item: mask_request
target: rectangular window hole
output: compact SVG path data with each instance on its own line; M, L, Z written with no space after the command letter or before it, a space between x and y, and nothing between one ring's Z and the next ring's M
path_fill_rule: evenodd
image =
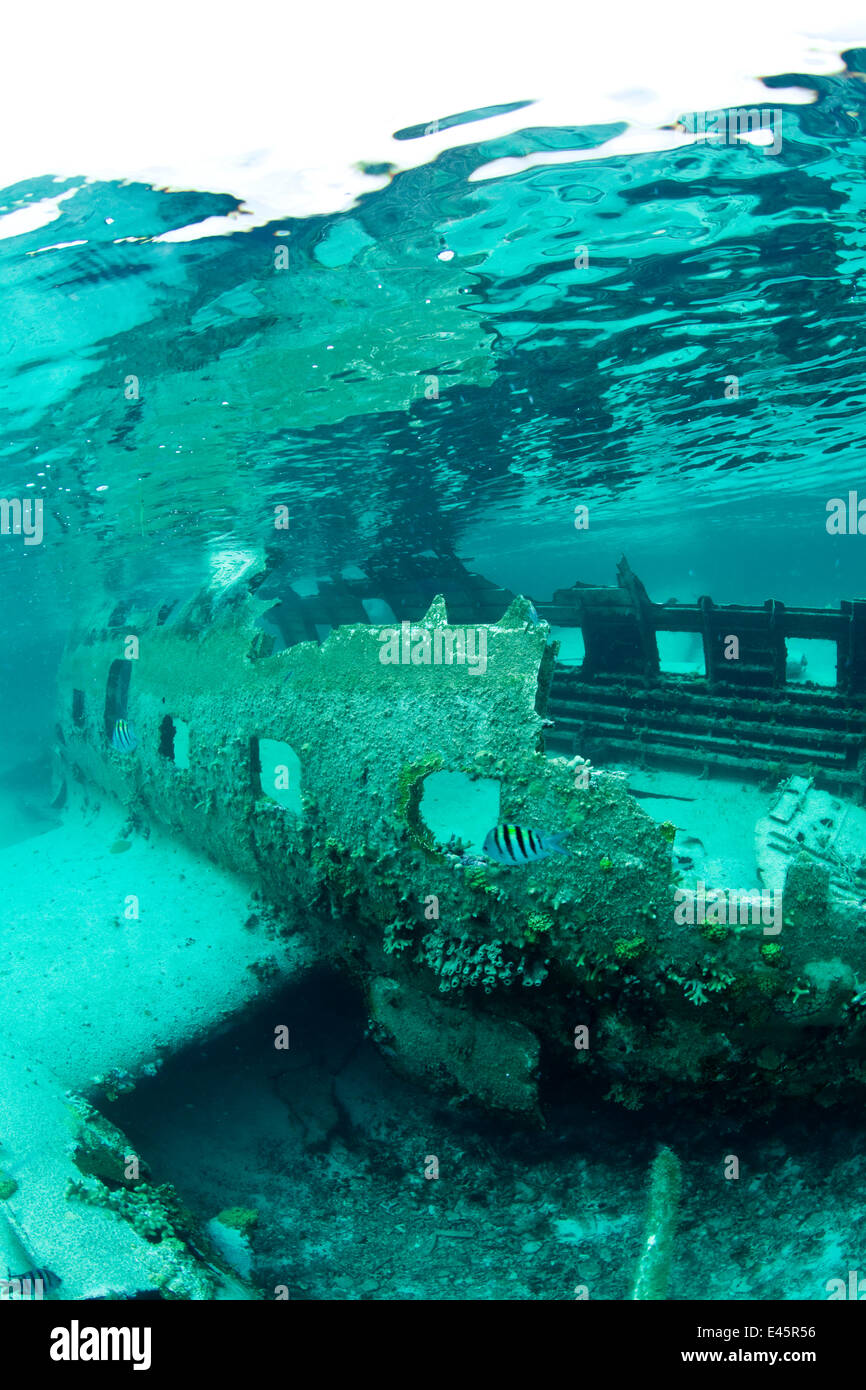
M697 675L704 676L706 672L702 637L699 633L658 631L656 635L657 647L659 655L660 671L672 675Z
M298 756L289 744L277 740L262 739L258 740L259 772L259 783L261 791L280 806L299 815L302 810L301 793L301 765Z
M167 715L161 720L160 729L159 753L166 758L171 759L176 767L183 770L189 770L189 743L190 739L189 726L186 722Z
M259 739L253 735L249 740L250 752L250 771L251 783L257 794L261 788L261 768L259 748Z
M578 627L567 627L551 626L551 637L561 644L556 659L558 664L565 666L578 667L582 665L585 658L585 644L582 629Z
M107 680L105 710L105 725L106 737L110 743L117 720L126 720L131 670L131 661L124 659L116 659L110 665Z
M803 639L793 638L786 643L786 682L792 685L810 683L825 687L835 688L837 681L837 642L825 639Z

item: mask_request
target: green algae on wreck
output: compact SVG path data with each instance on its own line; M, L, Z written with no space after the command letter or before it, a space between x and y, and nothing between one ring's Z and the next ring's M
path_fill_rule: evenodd
M382 663L383 625L355 624L333 630L323 644L303 643L267 656L256 639L263 604L241 584L210 615L192 668L183 659L198 607L195 602L165 622L141 613L135 625L152 654L130 683L129 712L140 735L135 769L110 756L102 740L96 693L118 642L118 632L98 620L64 658L62 679L85 693L83 723L64 714L62 758L69 769L195 843L206 833L210 855L254 880L278 912L282 934L304 934L320 957L348 971L365 991L376 1035L405 1074L440 1081L483 1104L535 1113L546 1057L574 1067L567 1043L576 1018L593 1028L593 1047L584 1065L601 1080L616 1075L624 1031L629 1036L629 1105L664 1088L681 1096L749 1095L767 1036L781 1029L801 1071L779 1069L776 1088L800 1094L804 1075L843 1093L862 1084L856 1067L833 1067L831 1038L815 1046L809 1019L827 1019L837 1039L857 1028L853 986L835 981L806 996L795 985L831 957L850 963L851 979L866 977L861 909L838 911L828 896L828 879L801 858L790 866L784 951L753 925L683 927L675 921L670 829L654 822L630 794L623 775L542 751L552 645L546 623L529 621L526 600L515 599L499 621L484 625L485 670L474 674L464 664ZM502 818L513 823L571 827L568 857L508 869L460 859L446 844L447 814L439 804L436 835L424 820L424 783L442 773L498 788ZM457 1065L444 1035L464 1033L468 1008L512 1057L509 1087L494 1082L481 1065ZM293 752L296 801L279 805L262 782L259 748L263 739ZM189 766L178 770L157 748L167 709L189 727ZM449 628L444 602L437 598L414 627L430 641ZM719 1029L730 1035L732 1012L745 1024L721 1053ZM392 985L400 992L400 1011L384 1001ZM513 1028L527 1041L514 1051Z
M7 1201L18 1191L18 1184L16 1180L4 1172L0 1168L0 1201Z

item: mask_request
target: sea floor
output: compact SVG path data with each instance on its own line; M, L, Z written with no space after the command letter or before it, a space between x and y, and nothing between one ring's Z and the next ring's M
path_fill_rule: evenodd
M866 1164L861 1111L790 1107L758 1120L744 1111L713 1119L693 1110L626 1112L595 1091L547 1096L544 1128L531 1128L432 1096L399 1078L367 1036L364 1003L346 982L314 967L296 943L278 993L265 994L252 968L275 945L245 929L249 890L174 841L124 837L121 812L105 810L21 840L0 851L4 899L0 964L4 1021L0 1066L0 1156L15 1176L31 1175L14 1200L28 1199L41 1263L64 1265L63 1297L77 1297L126 1257L121 1249L84 1248L67 1220L62 1195L70 1164L51 1086L84 1086L97 1073L159 1056L162 1069L104 1108L148 1161L155 1182L170 1181L204 1223L227 1207L244 1206L259 1213L251 1244L254 1277L268 1296L284 1286L293 1299L573 1299L582 1287L592 1299L628 1299L642 1237L648 1168L660 1144L670 1144L683 1163L684 1195L670 1294L673 1299L824 1299L827 1281L866 1267ZM628 774L647 811L700 841L725 883L746 887L756 883L753 832L769 796L751 787L640 770ZM131 891L141 898L141 920L125 923L121 906ZM289 1051L274 1050L275 1025L289 1028ZM724 1179L730 1154L739 1158L740 1178Z
M755 847L755 824L766 815L773 798L773 792L735 779L701 778L689 773L655 769L640 769L624 764L613 764L613 768L626 773L629 788L648 815L659 822L669 821L677 827L674 849L692 858L694 868L682 873L683 886L691 887L699 876L709 887L752 888L760 886Z
M208 1049L189 1049L109 1111L148 1157L157 1180L171 1180L204 1221L227 1206L242 1205L260 1213L252 1239L253 1274L269 1297L282 1286L293 1299L575 1299L582 1285L591 1299L628 1299L642 1239L648 1168L660 1144L673 1146L683 1165L683 1205L669 1297L676 1299L825 1299L827 1281L866 1267L866 1245L862 1217L866 1178L861 1115L793 1108L762 1121L744 1112L711 1122L697 1113L650 1111L630 1114L596 1096L557 1097L547 1108L545 1129L531 1129L452 1106L398 1079L364 1034L364 1009L346 984L318 971ZM279 1061L271 1042L277 1021L291 1026L291 1050ZM740 1178L724 1179L729 1154L739 1158ZM432 1157L438 1159L438 1177L426 1177Z
M0 1010L0 1168L19 1185L5 1208L22 1233L34 1266L47 1266L60 1276L64 1298L83 1297L99 1288L136 1289L138 1254L122 1222L100 1220L96 1210L67 1203L66 1185L82 1176L71 1162L72 1127L65 1102L66 1090L99 1095L105 1087L124 1084L144 1066L154 1070L192 1039L210 1035L262 997L271 974L288 978L306 966L303 943L274 941L244 925L250 915L250 888L179 843L154 833L146 838L128 830L119 806L67 812L61 825L0 848ZM0 1260L6 1225L0 1208Z

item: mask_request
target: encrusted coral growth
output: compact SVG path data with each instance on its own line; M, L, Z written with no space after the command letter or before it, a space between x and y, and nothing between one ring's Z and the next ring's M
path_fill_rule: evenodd
M398 918L387 923L384 930L383 948L387 955L398 954L410 948L413 944L415 924L404 919Z
M619 938L614 944L614 951L618 960L625 962L633 961L638 959L645 954L647 947L646 939L642 936L635 936L629 939Z
M12 1197L18 1189L18 1182L0 1168L0 1201L5 1201Z
M554 925L554 920L547 914L535 911L529 914L524 934L525 940L532 945L537 941L539 936L550 932Z
M500 986L508 987L518 980L524 985L531 986L540 985L548 973L546 963L536 958L529 958L523 953L517 954L500 940L478 942L467 934L453 935L441 929L426 936L416 959L429 967L439 978L439 989L443 992L480 986L487 995Z
M222 1210L215 1219L221 1224L237 1231L244 1235L248 1235L256 1226L259 1220L259 1213L256 1209L239 1207L233 1207Z
M442 769L443 760L440 754L429 754L418 762L405 765L400 773L396 809L398 817L405 820L414 839L428 851L435 849L433 837L425 825L420 814L420 804L423 791L423 780L429 775Z
M488 869L476 865L472 865L465 868L464 873L464 882L467 888L471 890L490 894L496 897L504 896L502 889L491 882Z
M127 1094L135 1090L135 1081L131 1075L125 1068L113 1067L104 1075L97 1075L92 1078L93 1085L101 1089L107 1100L114 1101L122 1094Z
M102 1181L93 1178L85 1182L70 1182L67 1195L87 1204L104 1207L127 1221L138 1234L151 1243L167 1242L180 1251L187 1247L181 1234L191 1234L196 1228L195 1221L170 1184L156 1186L145 1182L130 1188L110 1188Z
M66 1102L69 1109L79 1122L77 1133L70 1151L73 1162L82 1174L98 1178L111 1186L135 1183L148 1176L148 1165L135 1154L125 1135L80 1095L67 1093Z
M95 1177L79 1182L68 1182L66 1192L67 1198L105 1209L127 1224L150 1245L156 1246L165 1259L158 1282L164 1297L201 1300L213 1298L226 1271L220 1265L218 1255L171 1184L155 1185L144 1182L132 1188L111 1188Z
M384 1044L394 1066L399 1072L435 1089L456 1091L460 1096L471 1096L482 1105L511 1111L537 1114L537 1074L540 1046L531 1031L510 1018L497 1018L445 1001L384 976L372 982L369 996L371 1027L375 1036Z
M662 1148L651 1165L649 1196L644 1235L644 1245L638 1265L633 1294L633 1300L664 1300L667 1295L679 1211L682 1183L681 1164L671 1148Z

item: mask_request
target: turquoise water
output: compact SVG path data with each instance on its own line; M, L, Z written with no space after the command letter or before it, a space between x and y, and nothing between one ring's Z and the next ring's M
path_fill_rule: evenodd
M623 128L525 129L479 147L471 141L393 179L349 211L181 245L153 238L233 209L230 197L38 178L3 192L3 214L66 194L51 225L0 241L3 478L7 495L44 499L46 544L0 548L9 657L60 638L83 593L181 595L209 577L216 564L273 540L273 506L289 505L291 562L299 574L330 573L349 563L391 574L420 550L471 557L481 573L507 587L543 594L576 580L611 583L613 553L625 551L654 598L831 603L863 586L860 546L825 533L826 501L860 485L863 232L861 188L863 81L815 79L825 89L814 106L781 106L782 147L775 156L754 145L693 145L669 152L558 164L473 183L470 175L493 160L597 148ZM589 531L575 535L571 518L580 501L592 507ZM725 399L728 376L738 377L739 399ZM19 720L13 698L3 723ZM436 375L439 399L424 397Z
M623 553L653 600L831 609L866 595L866 532L830 533L828 504L866 498L863 452L866 266L866 50L849 50L836 77L773 78L752 121L779 146L715 137L642 154L607 151L629 123L546 128L516 101L509 134L476 140L472 126L499 112L440 113L440 128L459 127L462 141L412 168L368 166L371 189L343 212L281 219L245 231L236 196L51 176L46 170L0 192L0 271L0 472L4 497L42 503L41 540L0 535L0 583L4 597L0 681L0 853L67 836L77 855L93 804L66 805L48 775L57 729L59 659L80 617L157 608L260 575L301 597L355 582L370 622L388 621L401 594L449 591L468 573L542 604L575 582L611 587ZM677 1149L686 1169L686 1241L669 1297L825 1299L825 1284L866 1258L850 1227L863 1178L856 1104L840 1099L833 1152L790 1107L812 1105L819 1087L753 1114L742 1101L690 1119L684 1093L639 1110L628 1088L628 1039L613 1079L578 1098L552 1066L542 1131L471 1107L455 1110L389 1070L359 996L325 973L312 992L286 995L305 1024L291 1067L278 1073L257 1051L247 1000L233 1010L229 1040L182 1037L134 1095L110 1094L104 1107L204 1222L222 1208L253 1207L261 1214L252 1277L302 1298L571 1298L585 1284L596 1298L628 1298L640 1240L646 1173L660 1142ZM720 799L706 831L741 866L760 806ZM749 1193L721 1214L708 1172L741 1149ZM462 1177L450 1204L418 1175L431 1143ZM652 785L666 815L699 792L662 768ZM146 832L124 802L110 831L117 860ZM703 673L698 638L665 648L664 670ZM178 230L237 212L235 234L175 240ZM585 652L578 631L556 629L562 662L578 668ZM815 654L809 677L834 685L831 649ZM192 851L225 866L225 846L203 835ZM309 638L359 618L337 605ZM426 138L428 116L397 134L407 147ZM369 1180L352 1222L338 1199ZM196 1076L197 1111L183 1128L189 1072ZM49 219L27 231L21 218L56 200ZM87 906L89 878L74 871L71 894ZM433 828L445 844L449 812L445 793ZM407 1225L418 1237L411 1258L396 1251ZM812 87L812 104L790 102L791 86ZM575 1213L573 1170L589 1195ZM682 112L680 133L694 131L700 113ZM476 851L491 813L486 809L471 835ZM246 1166L255 1179L238 1196L236 1174ZM55 912L42 884L34 912ZM859 1067L858 1032L844 1062ZM176 935L197 936L178 912ZM304 1242L290 1236L306 1212Z

